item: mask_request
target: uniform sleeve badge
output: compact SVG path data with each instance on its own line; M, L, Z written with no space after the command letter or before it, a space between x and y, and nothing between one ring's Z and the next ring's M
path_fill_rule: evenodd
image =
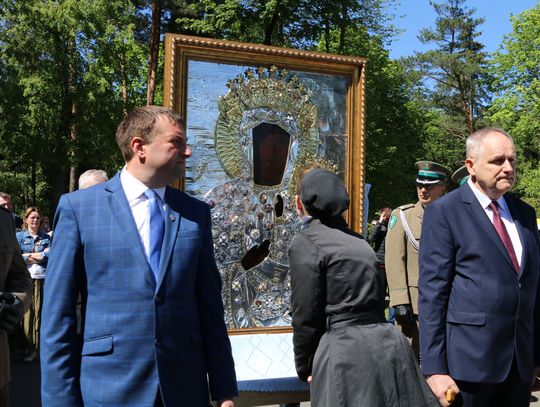
M392 229L395 225L397 222L397 216L394 214L392 214L390 219L389 222L389 228Z

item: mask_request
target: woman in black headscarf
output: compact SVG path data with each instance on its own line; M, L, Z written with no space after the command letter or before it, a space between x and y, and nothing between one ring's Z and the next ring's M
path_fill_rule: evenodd
M341 179L332 172L318 168L304 172L305 176L297 182L298 193L296 200L298 214L303 218L304 228L294 236L290 249L290 254L295 363L299 377L311 383L311 402L313 407L363 406L372 407L403 406L418 407L439 405L420 372L413 353L406 339L385 321L384 311L385 283L384 275L377 271L377 258L370 246L362 237L349 229L341 214L348 208L349 198Z

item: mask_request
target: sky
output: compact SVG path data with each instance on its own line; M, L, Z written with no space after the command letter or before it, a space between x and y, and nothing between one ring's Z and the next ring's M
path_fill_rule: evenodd
M479 29L482 33L478 40L486 46L485 51L490 52L496 51L503 39L504 34L509 34L512 30L510 19L511 15L516 15L525 10L536 6L540 0L467 0L466 5L470 8L475 8L476 12L474 16L478 18L482 17L486 19ZM393 11L396 16L393 23L400 29L405 31L390 45L390 57L394 59L404 56L411 56L416 51L424 51L428 49L416 38L422 28L434 27L436 15L429 0L400 0L400 5L395 7ZM443 0L435 0L439 3Z

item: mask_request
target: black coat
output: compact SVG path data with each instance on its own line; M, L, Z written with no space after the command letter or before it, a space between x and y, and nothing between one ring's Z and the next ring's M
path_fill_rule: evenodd
M384 275L377 270L377 259L374 252L366 241L343 225L338 228L327 226L317 219L313 219L307 227L296 234L291 244L290 253L293 321L295 362L299 377L304 380L311 374L313 358L320 339L326 330L326 318L330 316L353 312L370 312L375 311L384 314L385 281Z
M293 340L297 373L303 381L312 374L311 401L313 407L324 407L368 406L372 407L401 406L406 407L439 406L420 372L411 348L405 338L390 324L384 321L385 277L377 269L377 259L374 252L366 241L345 227L344 222L338 225L326 225L314 218L306 228L295 235L290 250L293 326Z

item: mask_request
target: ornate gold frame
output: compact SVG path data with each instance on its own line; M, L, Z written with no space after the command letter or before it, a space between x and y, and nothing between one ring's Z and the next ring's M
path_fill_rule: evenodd
M274 64L282 68L335 75L345 75L350 79L347 100L347 165L345 178L351 200L351 206L347 216L349 224L355 231L363 233L365 170L365 142L364 138L365 126L364 112L365 108L365 78L366 58L344 56L268 46L172 34L168 33L165 38L165 58L164 105L173 109L185 117L187 109L186 91L187 79L187 60L194 59L215 62L241 64L259 64L265 67Z
M267 68L274 66L291 71L311 73L343 77L347 78L345 125L346 148L345 159L345 182L350 195L350 208L346 216L350 227L358 232L363 233L364 216L365 158L365 141L364 137L365 121L364 115L365 101L365 77L366 59L358 57L344 56L253 44L172 34L166 34L165 43L164 105L173 109L185 117L188 111L187 87L188 83L188 61L193 60L221 64L256 66ZM230 333L274 332L289 332L290 328L256 328L232 329ZM176 186L184 188L184 181L180 179Z

